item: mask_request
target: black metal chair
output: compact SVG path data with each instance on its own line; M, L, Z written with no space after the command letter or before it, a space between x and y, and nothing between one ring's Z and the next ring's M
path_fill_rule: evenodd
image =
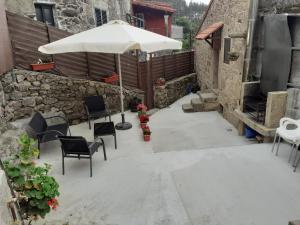
M117 149L117 143L116 132L114 124L114 122L103 122L99 123L95 123L94 126L94 139L96 139L101 136L110 136L110 135L114 136L114 139L115 149Z
M87 142L86 139L80 136L58 136L58 138L61 142L62 156L62 174L64 175L65 171L64 164L64 158L75 158L82 159L80 158L86 159L90 159L90 177L92 177L92 157L94 153L98 151L98 149L102 144L103 148L104 160L107 160L106 155L105 144L102 138L98 138L96 142ZM98 141L99 139L101 142Z
M33 115L33 116L26 129L26 130L28 134L31 138L37 139L38 143L38 148L40 151L40 144L43 143L55 140L57 139L57 135L62 135L66 136L69 131L70 136L72 134L71 133L68 122L64 117L60 116L53 116L45 118L43 117L41 113L37 112ZM54 118L60 120L60 123L49 125L47 124L47 120L52 119Z
M109 111L106 106L104 101L103 96L98 96L89 96L84 98L85 105L85 109L87 114L89 126L89 129L91 129L91 119L97 119L103 117L105 117L105 121L107 116L109 117L109 121L111 121L111 116Z

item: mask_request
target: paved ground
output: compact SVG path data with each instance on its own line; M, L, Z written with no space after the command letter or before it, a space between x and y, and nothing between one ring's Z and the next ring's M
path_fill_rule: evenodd
M61 176L61 154L58 143L47 144L43 146L41 162L46 161L53 165L52 175L56 177L61 186L60 206L57 211L47 217L47 221L53 224L61 224L61 221L67 221L72 225L176 225L285 225L288 220L300 218L300 172L293 173L291 166L287 163L288 145L282 145L279 157L275 157L270 151L271 144L254 144L237 135L237 131L216 112L185 114L180 109L182 102L187 102L191 96L187 96L169 108L160 111L152 116L150 125L153 132L152 140L149 144L142 141L141 134L136 115L128 113L127 118L134 126L132 130L118 132L118 150L113 149L113 138L105 137L107 147L108 161L104 162L101 151L95 155L93 168L94 176L89 178L89 164L87 160L66 159L66 174ZM92 133L88 129L88 124L84 123L71 128L74 135L83 135L92 140ZM115 116L113 121L119 121L119 116Z

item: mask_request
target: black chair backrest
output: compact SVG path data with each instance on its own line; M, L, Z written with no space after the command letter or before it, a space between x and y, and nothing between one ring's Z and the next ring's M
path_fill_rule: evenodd
M90 152L86 139L80 136L58 136L58 138L60 141L62 145L61 146L62 149L65 154L81 154L88 155Z
M37 133L43 132L46 131L47 127L47 123L43 116L38 112L36 112L32 118L28 125Z
M87 107L90 112L101 111L105 110L106 109L105 104L103 97L104 96L87 96L89 97L85 97L84 100Z

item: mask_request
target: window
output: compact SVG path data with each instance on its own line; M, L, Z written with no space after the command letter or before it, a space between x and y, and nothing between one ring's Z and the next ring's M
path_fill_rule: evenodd
M136 21L135 24L136 22L135 26L140 28L144 28L145 27L144 24L144 14L142 13L136 13L135 16Z
M229 58L229 54L231 47L231 38L224 38L224 63L229 64L230 62Z
M106 23L107 23L107 14L105 10L102 10L98 8L95 8L95 14L96 22L96 26L100 26Z
M36 17L38 21L40 21L46 23L46 24L54 26L55 25L54 21L53 12L53 5L46 4L42 4L38 3L39 4L35 4Z

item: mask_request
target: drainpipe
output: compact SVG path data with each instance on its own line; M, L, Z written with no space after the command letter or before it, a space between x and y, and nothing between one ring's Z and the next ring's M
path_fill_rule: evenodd
M169 16L167 13L165 16L164 14L165 26L165 33L168 38L169 36L168 30L169 24Z
M242 81L244 81L248 80L249 73L250 67L251 58L252 54L253 42L255 28L255 24L257 19L258 12L259 0L251 0L250 5L249 14L248 27L246 48L246 52L244 60L243 75Z

